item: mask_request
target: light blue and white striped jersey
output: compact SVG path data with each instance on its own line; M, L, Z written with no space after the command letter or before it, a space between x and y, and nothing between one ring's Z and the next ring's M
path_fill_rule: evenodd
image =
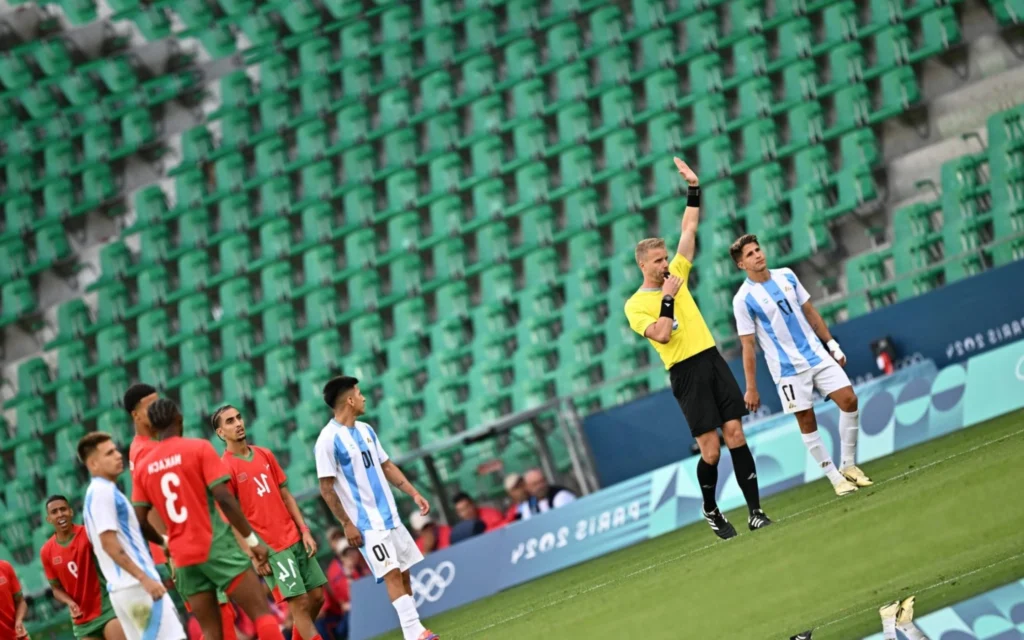
M400 523L397 507L389 484L381 468L381 464L389 460L374 431L369 425L357 421L353 427L344 426L332 419L323 429L315 445L315 456L318 478L335 478L334 488L346 512L360 531L376 530L383 531L396 528Z
M84 504L84 524L101 571L107 582L109 592L118 591L138 585L138 580L120 568L103 548L100 535L108 530L116 532L118 541L136 564L150 577L159 581L159 575L131 503L114 482L94 476L87 489Z
M811 297L790 268L770 269L770 279L763 283L756 283L747 278L733 299L734 314L739 336L755 334L765 357L774 380L796 375L817 365L830 356L808 322L801 306Z

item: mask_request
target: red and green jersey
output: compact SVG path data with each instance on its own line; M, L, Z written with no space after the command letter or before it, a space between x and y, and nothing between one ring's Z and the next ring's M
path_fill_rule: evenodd
M74 624L79 625L90 622L102 614L105 584L101 581L92 547L84 526L75 524L73 528L73 534L71 540L63 544L57 541L55 534L40 548L40 557L44 572L51 585L58 586L64 590L80 608L82 615L73 619Z
M226 450L222 458L231 470L231 486L249 523L264 542L277 553L301 541L301 535L285 505L280 489L287 485L287 477L273 453L262 447L250 446L250 455L246 457L237 456Z
M211 488L230 479L230 471L207 440L200 439L173 437L156 442L145 456L138 459L133 477L133 501L136 505L154 507L167 526L168 548L176 567L185 567L203 563L207 560L215 533L227 526L216 511Z
M153 447L158 441L152 439L146 436L136 434L131 443L129 451L130 472L134 483L135 477L134 473L136 461L145 456ZM149 546L151 554L156 565L166 564L167 559L162 547L150 541Z
M0 638L15 638L14 630L16 609L15 597L21 594L22 588L11 564L0 559Z

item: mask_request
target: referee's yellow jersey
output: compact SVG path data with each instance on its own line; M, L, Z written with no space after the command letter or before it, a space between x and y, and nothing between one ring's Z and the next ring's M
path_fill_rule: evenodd
M649 340L664 362L666 369L696 354L715 346L714 340L688 288L688 277L693 264L681 254L676 254L669 266L670 273L680 278L683 284L675 297L675 319L672 332L668 343L664 344ZM656 289L640 289L627 300L624 311L632 329L642 336L650 325L654 324L660 316L661 303L663 296L660 288Z

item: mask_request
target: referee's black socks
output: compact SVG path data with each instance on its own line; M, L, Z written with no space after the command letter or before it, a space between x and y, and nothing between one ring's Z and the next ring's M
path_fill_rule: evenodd
M698 460L697 467L697 477L701 490L703 498L704 512L710 514L717 508L716 493L716 489L718 478L718 470L717 465L710 465L702 457Z
M730 450L737 482L743 492L748 508L752 512L760 508L758 484L754 459L748 445L744 445Z

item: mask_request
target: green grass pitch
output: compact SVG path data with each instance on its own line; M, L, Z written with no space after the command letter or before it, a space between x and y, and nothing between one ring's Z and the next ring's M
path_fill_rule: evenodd
M757 533L746 530L744 510L727 514L741 535L729 541L718 541L703 522L571 568L426 621L444 640L463 638L555 639L632 638L657 639L702 638L780 639L813 627L815 640L860 638L880 630L877 608L886 601L916 593L919 616L1024 577L1024 470L1024 412L1018 412L862 465L877 484L847 497L837 499L824 479L765 499L763 506L777 524Z

